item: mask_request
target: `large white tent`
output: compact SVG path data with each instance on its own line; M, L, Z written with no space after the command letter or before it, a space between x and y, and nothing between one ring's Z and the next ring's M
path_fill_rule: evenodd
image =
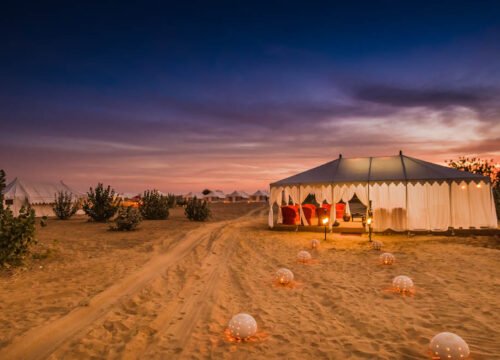
M69 187L61 181L54 183L49 183L31 182L22 180L15 178L12 182L7 185L3 192L4 196L4 206L9 206L12 211L17 216L22 206L29 203L35 211L36 216L55 216L51 206L54 202L56 193L60 191L67 192L76 198L80 198L83 194Z
M302 204L309 194L314 194L319 203L335 204L341 201L348 203L355 195L367 208L372 202L373 216L373 227L375 231L384 231L390 229L395 231L418 230L445 231L451 228L497 228L497 218L493 199L490 178L427 162L403 155L401 151L398 156L355 158L344 158L340 155L338 159L274 183L270 184L270 199L269 226L274 227L273 205L281 205L290 198L295 204ZM302 223L308 225L300 205L299 209ZM277 224L282 222L281 211L278 211ZM335 206L331 208L330 220L333 220Z

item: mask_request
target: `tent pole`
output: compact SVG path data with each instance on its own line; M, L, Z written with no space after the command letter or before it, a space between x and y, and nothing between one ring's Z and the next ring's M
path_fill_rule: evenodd
M448 183L449 189L449 210L450 214L449 219L449 227L451 227L451 235L454 236L453 219L453 212L452 187L453 181L451 181Z
M408 179L402 151L400 150L399 154L400 156L402 167L403 172L405 180L405 206L406 218L406 222L405 226L409 236L409 224L408 217L409 219L408 212Z

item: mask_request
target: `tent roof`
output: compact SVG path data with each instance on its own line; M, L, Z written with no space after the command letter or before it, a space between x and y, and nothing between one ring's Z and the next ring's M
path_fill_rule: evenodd
M256 191L256 192L251 195L252 196L269 196L269 194L267 192L259 190Z
M20 198L27 201L31 204L44 204L53 203L57 192L62 191L70 193L77 197L83 196L83 193L76 191L65 184L62 181L54 183L47 183L33 182L22 180L15 178L12 182L7 185L3 192L6 199L11 199Z
M465 180L482 180L486 182L491 181L488 177L459 170L439 165L414 158L406 156L401 153L396 156L356 158L339 158L314 168L276 182L270 185L274 186L308 184L335 183L391 181L442 181Z
M249 198L249 195L243 191L234 191L226 196L231 197L236 197Z
M211 191L206 195L204 195L205 198L212 197L223 199L227 196L223 193L223 192L219 190L214 190L216 191Z

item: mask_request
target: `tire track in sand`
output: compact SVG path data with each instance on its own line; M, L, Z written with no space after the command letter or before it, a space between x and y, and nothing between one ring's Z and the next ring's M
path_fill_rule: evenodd
M198 245L209 238L212 232L225 227L230 221L226 221L206 225L201 228L193 230L186 234L182 240L167 253L156 256L149 261L138 271L128 276L118 283L108 288L91 299L88 306L77 308L66 315L54 321L32 329L17 338L0 352L0 358L8 360L13 359L42 359L46 358L57 349L60 345L74 337L100 318L106 315L120 299L135 293L139 291L169 267L180 261Z
M150 325L156 332L153 340L143 349L136 353L127 353L127 358L154 358L158 357L171 359L181 357L194 329L200 321L208 318L212 308L216 301L215 295L221 283L221 277L227 269L227 262L233 253L237 243L234 238L239 236L237 226L229 225L209 240L209 252L202 262L200 268L199 276L190 278L186 283L183 289L179 294L180 301L165 308ZM211 243L216 244L214 252ZM178 318L179 314L183 316Z

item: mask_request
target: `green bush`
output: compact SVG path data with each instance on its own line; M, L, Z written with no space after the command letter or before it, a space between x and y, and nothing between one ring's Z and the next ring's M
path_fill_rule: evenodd
M167 196L167 201L169 208L173 208L176 207L177 203L177 199L175 195L170 193L168 193Z
M120 207L117 216L114 221L115 225L110 229L118 231L130 231L135 229L139 224L142 220L140 213L136 208L130 207Z
M83 207L84 212L94 221L99 222L105 222L112 218L117 212L122 201L116 196L114 189L109 186L105 189L102 183L99 183L95 189L91 188L87 194L87 198L84 202Z
M156 190L146 190L143 195L139 206L140 212L144 219L153 220L163 220L168 218L169 214L169 202L168 197L161 194Z
M3 190L5 189L6 185L6 175L4 170L2 169L0 169L0 216L3 211L4 207L4 199Z
M73 216L77 212L79 204L78 201L74 201L72 194L65 191L59 191L55 196L55 202L54 200L53 210L56 216L61 220L66 220Z
M48 217L46 216L42 216L40 220L40 226L42 227L46 227L48 224Z
M208 205L207 201L195 198L188 200L185 209L185 214L188 219L194 221L205 221L211 216L211 212Z
M20 211L19 216L15 217L10 209L4 209L0 215L0 266L18 265L29 251L30 246L36 242L35 237L35 211L28 206L23 206Z

